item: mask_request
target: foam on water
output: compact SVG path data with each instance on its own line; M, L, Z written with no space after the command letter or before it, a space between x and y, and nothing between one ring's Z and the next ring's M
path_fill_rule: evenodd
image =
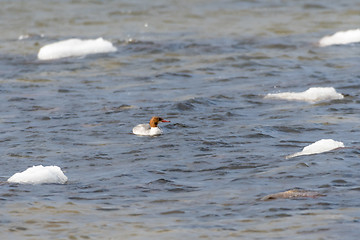
M87 55L92 54L105 53L118 51L116 47L114 47L112 43L102 38L98 38L96 39L90 39L86 40L76 39L70 39L62 41L57 42L43 46L39 51L38 55L38 59L43 60L51 60L69 57L78 57Z
M324 47L334 45L340 45L353 43L360 42L360 29L352 29L354 30L342 31L336 32L335 34L321 38L319 41L319 46Z
M272 94L267 94L264 98L272 99L291 100L298 101L313 102L311 103L328 100L342 99L345 97L341 94L336 92L336 90L332 87L314 87L302 92L287 92Z
M336 141L332 139L322 139L318 141L303 148L304 149L300 152L299 152L289 155L286 157L287 159L292 158L297 156L308 155L316 154L330 151L335 149L344 147L344 145L342 142Z
M29 168L24 171L19 173L15 173L12 177L10 177L7 181L11 183L30 184L43 184L48 183L65 184L68 179L64 174L59 166L47 166L37 165L39 166L34 166Z

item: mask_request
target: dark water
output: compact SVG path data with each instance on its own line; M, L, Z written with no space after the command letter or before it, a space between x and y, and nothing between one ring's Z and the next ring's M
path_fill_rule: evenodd
M357 239L359 235L360 205L358 198L360 189L359 132L360 44L319 48L316 44L321 37L338 31L359 28L360 4L356 1L215 1L78 1L1 1L0 72L0 148L1 152L0 169L0 238L6 239L290 239ZM45 44L74 37L85 38L105 37L119 49L114 53L44 62L36 59L39 48ZM5 183L10 176L32 165L59 165L70 179L66 185L20 185ZM303 91L311 87L333 87L345 95L345 99L313 104L262 99L268 92ZM290 159L284 157L300 150L307 145L323 138L332 138L352 148ZM158 137L139 137L131 134L132 126L148 121L152 115L158 115L172 122L161 126L166 134ZM260 197L293 188L300 188L319 192L325 196L315 198L260 201Z

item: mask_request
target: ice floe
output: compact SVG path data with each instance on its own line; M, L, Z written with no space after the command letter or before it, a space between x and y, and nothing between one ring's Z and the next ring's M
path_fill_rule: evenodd
M288 92L278 93L268 94L263 98L272 99L290 100L297 101L302 101L315 103L316 102L328 100L343 99L344 97L343 95L337 92L336 91L333 87L314 87L302 92Z
M334 45L340 45L353 43L360 42L360 29L352 29L354 30L342 31L336 32L335 34L321 38L319 41L319 46L324 47Z
M38 57L39 60L51 60L69 57L78 57L87 55L92 54L105 53L118 51L116 47L114 47L112 43L102 38L92 39L83 40L74 38L75 39L70 39L49 44L44 46L39 50Z
M7 180L7 181L11 183L30 184L51 184L49 183L63 184L67 182L68 178L65 176L60 167L56 166L47 166L37 165L39 166L34 166L29 168L22 172L16 173L11 177Z
M304 149L300 152L299 152L286 156L287 159L295 157L304 155L308 155L317 154L330 151L338 148L342 148L345 147L343 143L332 139L322 139L320 140L315 142L303 148Z

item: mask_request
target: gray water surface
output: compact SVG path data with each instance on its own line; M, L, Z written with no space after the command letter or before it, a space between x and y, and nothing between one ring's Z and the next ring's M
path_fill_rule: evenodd
M359 131L360 49L358 44L320 48L316 42L322 37L339 31L359 28L360 4L354 0L340 1L206 1L202 0L186 1L41 1L1 1L0 20L0 152L0 239L291 239L358 239L360 214L359 187ZM119 50L114 53L46 61L37 61L37 53L42 45L74 37L85 39L101 37L112 42ZM5 181L15 173L39 164L60 166L70 180L64 185L26 185L10 184ZM311 87L334 87L345 99L314 104L264 99L267 93L306 90ZM316 155L285 159L289 155L318 140L328 138L341 141L349 148ZM164 134L157 137L141 137L130 134L136 124L148 122L154 114L172 121L161 125ZM313 190L325 195L317 198L260 200L262 196L294 188Z

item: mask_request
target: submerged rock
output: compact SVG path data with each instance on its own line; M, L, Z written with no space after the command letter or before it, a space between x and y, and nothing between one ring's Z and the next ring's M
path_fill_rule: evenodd
M322 196L326 196L325 195L315 191L312 191L300 189L292 189L286 191L267 195L261 198L261 200L266 201L266 200L283 199L287 199L306 198L314 198Z

